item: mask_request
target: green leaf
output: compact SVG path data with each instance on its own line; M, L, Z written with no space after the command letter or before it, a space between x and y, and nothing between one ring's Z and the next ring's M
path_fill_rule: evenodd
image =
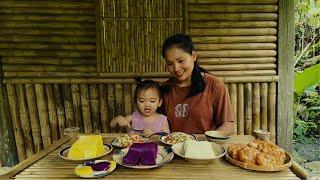
M316 83L320 82L320 64L318 64L311 67L307 68L301 73L297 74L294 81L294 88L296 93L300 96L306 88L316 84Z

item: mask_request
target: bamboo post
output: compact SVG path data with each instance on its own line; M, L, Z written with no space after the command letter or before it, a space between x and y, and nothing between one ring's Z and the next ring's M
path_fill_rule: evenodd
M107 94L108 112L109 117L107 118L110 120L114 118L115 116L115 95L114 97L115 92L114 85L112 84L108 84L107 87Z
M100 133L101 131L101 125L99 115L99 108L98 93L98 89L97 84L91 84L89 85L90 101L91 119L93 130L94 133Z
M267 130L268 124L268 119L267 121L268 116L267 111L268 93L267 95L268 91L268 84L266 83L262 83L261 86L261 129L263 130Z
M62 86L58 84L54 84L53 89L54 89L54 93L56 104L57 113L58 123L60 137L63 137L63 133L65 128L65 114L63 101L63 97L61 87Z
M238 129L237 131L239 135L243 135L244 133L244 85L241 83L239 83L237 87L237 129Z
M260 128L260 84L258 83L253 83L253 110L252 114L253 120L253 129L255 129L259 130Z
M16 144L17 150L19 161L21 162L27 158L24 144L23 140L21 122L20 124L18 109L16 94L15 90L14 85L10 84L7 84L7 90L9 103L12 120L15 138Z
M110 132L109 119L108 115L107 98L107 93L106 86L103 84L99 84L99 108L101 123L101 129L103 133L105 133Z
M250 83L245 83L244 89L245 111L245 134L251 135L252 133L252 84Z
M268 103L267 107L269 123L268 124L268 130L270 133L271 137L271 141L274 143L276 143L276 111L277 107L276 102L276 84L275 82L271 82L269 85L268 90Z
M59 133L58 122L57 115L56 104L53 92L53 88L52 85L48 84L46 84L45 87L47 96L49 119L51 130L52 140L55 141L59 139Z
M35 84L35 88L37 105L39 117L40 124L41 128L41 132L43 143L44 148L45 148L49 147L52 143L51 134L51 130L48 116L48 112L46 96L44 86L43 84Z
M132 101L131 99L132 103L132 112L136 111L136 103L137 101L134 97L134 93L137 85L136 84L132 84L131 87L131 95Z
M74 115L72 101L71 92L71 88L69 84L62 84L62 88L64 104L65 111L66 123L67 127L73 127L75 126Z
M124 94L124 115L128 115L128 114L132 113L132 101L131 92L131 88L130 84L124 84L123 88Z
M121 84L115 84L115 109L116 115L123 115L121 116L125 115L123 113L124 106L122 105L124 105L123 102L123 88Z
M80 131L83 132L83 126L81 106L81 101L79 85L77 84L71 84L71 88L72 98L73 109L75 121L75 126L80 128Z
M34 153L33 141L31 132L30 127L30 123L29 114L26 103L26 99L23 86L22 84L18 84L14 86L16 86L17 94L17 99L19 111L19 115L22 129L23 133L23 138L26 152L27 158L31 157Z
M41 134L39 119L37 110L36 99L35 94L34 85L30 84L26 84L25 87L27 101L29 112L30 117L30 121L32 132L33 139L35 152L37 153L38 152L43 148Z
M232 106L233 111L234 123L234 130L236 135L237 133L237 123L238 125L237 118L237 102L238 104L237 99L238 98L237 95L238 97L237 92L237 84L233 83L229 86L230 88L230 98Z
M81 101L82 115L83 119L84 131L86 133L90 133L94 132L92 130L91 118L90 113L89 94L88 85L84 84L80 84L80 89Z

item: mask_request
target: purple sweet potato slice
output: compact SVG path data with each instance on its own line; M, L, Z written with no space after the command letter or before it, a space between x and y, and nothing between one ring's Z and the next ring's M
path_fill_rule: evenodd
M101 162L95 163L91 165L90 165L94 171L103 171L108 169L110 165L110 163L105 161L106 162Z
M152 142L150 143L146 143L144 152L142 153L140 157L141 161L141 164L144 165L156 165L156 161L158 148L156 143Z
M133 165L140 165L140 152L133 148L131 148L133 146L131 146L127 154L123 157L123 162L124 164Z
M126 156L124 156L123 161L123 163L130 165L154 165L156 164L157 150L158 152L157 145L155 142L151 142L149 143L136 143L132 144Z

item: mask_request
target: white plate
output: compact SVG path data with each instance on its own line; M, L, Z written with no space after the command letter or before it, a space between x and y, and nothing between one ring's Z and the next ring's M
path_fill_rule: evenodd
M231 135L229 135L231 134L225 131L207 131L206 130L205 135L207 138L218 139L229 139Z
M118 138L120 137L118 137L116 138L111 141L111 145L118 148L127 148L127 146L120 146L119 142L118 144ZM149 142L149 139L145 137L141 136L143 140L143 142Z
M164 165L172 160L174 156L174 154L171 149L170 147L160 146L158 144L158 150L157 154L156 165L152 165L148 166L149 165L143 165L135 166L124 164L122 161L124 156L128 153L129 149L129 148L122 149L117 152L113 155L113 159L116 163L125 167L136 169L147 169L159 167Z
M189 158L183 155L185 154L184 149L184 142L180 142L175 144L171 147L174 153L179 156L192 163L201 164L209 163L216 159L223 157L226 153L225 149L220 145L213 142L210 142L213 151L216 155L217 156L212 158L206 159L197 159Z
M159 140L163 143L167 145L174 145L174 143L172 144L165 141L165 140L167 137L168 136L179 132L175 132L167 135L161 136L160 136ZM188 136L192 139L190 140L197 140L196 136L192 135L194 134L188 134L186 135L190 135ZM185 132L184 134L186 134Z
M109 162L110 164L108 169L103 171L93 171L93 174L89 176L83 176L75 174L79 177L86 178L100 178L105 176L115 170L116 166L116 162L112 161L104 160L95 160L95 163L102 162ZM80 164L74 169L79 168L85 166L84 163L82 164Z
M105 153L98 156L92 158L80 159L71 159L67 157L69 156L67 156L69 151L71 147L72 146L69 146L65 148L64 148L59 152L59 156L64 159L72 161L85 161L97 159L106 155L112 151L113 149L113 147L109 144L103 144L105 149Z

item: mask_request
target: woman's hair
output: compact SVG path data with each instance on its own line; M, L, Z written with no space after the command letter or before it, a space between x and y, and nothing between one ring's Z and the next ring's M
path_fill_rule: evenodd
M163 45L162 51L162 55L166 60L166 54L169 49L174 48L172 47L178 48L191 55L193 51L195 51L194 45L190 36L183 34L176 34L166 39L166 40ZM205 88L205 83L201 74L201 72L208 72L208 71L200 67L197 60L194 63L194 67L192 72L191 81L191 89L189 93L188 97L191 97L196 95L199 93L203 92ZM168 87L164 87L162 91L167 92L168 91Z
M145 90L150 89L155 89L158 93L160 100L162 97L162 95L159 83L152 80L145 80L143 81L138 81L134 94L134 97L135 101L137 100L138 96L139 93Z

